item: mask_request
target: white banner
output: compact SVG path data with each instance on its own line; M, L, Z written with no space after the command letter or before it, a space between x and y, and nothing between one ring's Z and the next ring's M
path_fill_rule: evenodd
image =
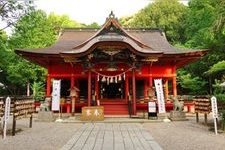
M164 96L163 92L162 79L154 79L154 80L156 91L158 103L158 107L159 113L166 113L165 107Z
M59 111L60 109L60 98L61 84L61 80L53 80L53 86L52 91L53 89L52 94L52 110L55 111Z

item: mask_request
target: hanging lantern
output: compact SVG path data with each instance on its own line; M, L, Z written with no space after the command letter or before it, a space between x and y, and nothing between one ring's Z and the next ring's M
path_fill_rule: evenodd
M125 81L125 73L123 73L123 78Z
M99 81L99 73L97 76L97 81Z
M117 76L115 76L115 83L117 83Z

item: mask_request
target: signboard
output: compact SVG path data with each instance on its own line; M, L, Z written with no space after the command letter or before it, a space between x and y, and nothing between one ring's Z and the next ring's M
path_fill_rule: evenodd
M214 95L211 99L211 101L212 113L214 120L214 121L215 134L217 134L217 123L216 119L218 118L218 111L217 104L217 100L215 96Z
M84 121L100 121L104 120L104 107L102 106L92 106L90 107L82 107L82 113L81 120Z
M156 113L156 103L154 102L148 102L148 112L151 113Z
M216 97L214 95L211 99L212 112L214 121L215 134L217 134L217 125L216 120L218 117L217 101Z
M213 118L218 118L218 111L217 104L217 100L215 96L214 95L211 99L211 103L212 111Z
M157 117L156 104L156 102L150 102L152 101L148 102L148 119L151 117Z
M4 121L3 128L3 139L5 139L6 135L7 122L9 118L10 114L10 105L11 101L10 97L7 97L5 101L5 108L3 120Z
M7 97L5 103L5 108L4 117L4 121L7 121L9 119L10 113L10 105L11 101L10 97Z
M52 99L52 110L55 111L59 111L60 109L60 96L61 84L61 80L53 80L53 84Z
M154 80L156 91L158 103L158 107L159 113L166 113L165 106L164 96L163 91L162 83L162 79L154 79Z

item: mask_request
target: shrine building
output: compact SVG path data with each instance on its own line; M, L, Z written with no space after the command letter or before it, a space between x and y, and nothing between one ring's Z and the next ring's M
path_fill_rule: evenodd
M75 104L75 110L78 111L84 106L90 106L94 104L98 101L101 106L104 106L104 113L112 115L117 114L128 114L128 102L131 102L132 114L136 115L138 111L144 108L147 109L148 95L148 87L154 87L154 79L162 79L163 83L165 102L169 97L169 95L177 96L177 77L176 70L200 58L207 53L207 50L187 50L176 48L168 43L163 31L157 28L123 28L118 22L113 13L111 13L104 24L100 29L84 28L68 28L64 29L57 42L49 47L34 49L17 49L16 53L26 59L48 70L46 88L46 96L50 98L52 89L52 79L61 79L61 97L65 97L69 101L70 92L69 89L75 86L79 91ZM64 102L67 107L67 112L70 113L71 103Z

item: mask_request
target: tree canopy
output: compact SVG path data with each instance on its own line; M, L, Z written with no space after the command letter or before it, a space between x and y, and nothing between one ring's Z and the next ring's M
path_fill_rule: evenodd
M14 25L18 19L19 19L24 15L28 13L29 11L34 9L33 4L32 6L33 2L31 1L0 1L0 19L4 24L5 25L0 28L0 31L5 29Z
M184 13L186 12L186 6L180 3L176 0L157 0L153 3L150 3L149 5L142 9L136 14L132 16L126 18L122 18L121 22L124 26L133 27L153 27L151 28L158 27L164 29L165 32L169 41L172 42L177 41L182 38L182 33L181 35L182 29L182 25L180 22L182 21Z

